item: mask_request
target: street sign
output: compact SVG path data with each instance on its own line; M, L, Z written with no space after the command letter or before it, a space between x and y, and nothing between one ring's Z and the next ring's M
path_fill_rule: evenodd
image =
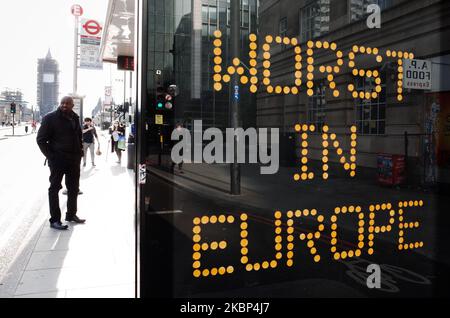
M239 100L239 86L235 86L234 89L234 97L238 102Z
M146 171L146 164L140 164L139 167L139 184L141 185L145 185L146 183L147 174Z
M83 19L81 22L80 39L80 68L85 69L103 70L103 64L100 57L101 33L103 29L102 24L94 20Z
M84 12L83 8L79 5L73 5L71 8L71 12L74 16L78 17L82 16Z
M112 87L108 86L106 86L105 89L105 93L104 106L106 107L110 107L112 103Z
M111 97L112 95L112 87L110 86L106 86L105 89L105 97Z
M163 125L164 122L162 121L164 120L163 115L155 115L155 124L158 125Z
M99 22L98 22L94 20L89 20L82 24L82 28L84 31L84 35L82 32L82 35L93 36L99 36L103 28L102 27Z
M404 76L403 83L403 88L413 89L426 90L432 89L432 66L431 61L425 60L417 60L403 59Z

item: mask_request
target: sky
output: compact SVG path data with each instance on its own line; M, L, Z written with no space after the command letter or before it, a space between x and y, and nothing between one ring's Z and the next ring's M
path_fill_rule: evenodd
M36 105L37 85L37 60L46 56L50 48L52 57L58 61L60 69L60 97L72 93L73 81L74 25L74 18L71 13L72 4L80 4L84 10L83 18L95 19L103 23L106 19L108 0L0 0L0 32L1 36L0 63L0 90L7 88L21 90L24 94L24 99L32 105ZM96 105L99 98L104 98L105 86L120 84L116 78L115 65L105 64L104 70L78 70L78 94L86 96L85 103L85 110L90 112ZM110 79L110 68L113 69L113 75ZM117 89L117 94L123 96L122 92Z

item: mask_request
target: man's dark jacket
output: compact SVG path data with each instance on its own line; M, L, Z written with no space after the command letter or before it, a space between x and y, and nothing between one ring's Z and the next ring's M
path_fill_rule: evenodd
M82 138L82 133L80 125L80 117L72 111L71 118L66 117L59 108L57 110L45 116L40 127L37 138L37 143L41 151L48 160L50 166L62 164L79 162L83 155Z

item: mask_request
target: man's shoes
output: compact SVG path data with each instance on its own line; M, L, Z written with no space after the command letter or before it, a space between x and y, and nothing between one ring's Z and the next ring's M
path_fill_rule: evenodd
M67 195L68 193L67 189L63 190L63 195ZM80 195L84 194L83 193L80 189L78 194Z
M50 227L57 230L68 230L68 226L66 225L64 225L60 222L54 222L50 224Z
M95 163L92 163L92 167L96 167Z
M73 222L79 224L83 224L87 221L83 219L80 219L78 216L74 215L76 216L73 216L69 217L67 215L65 220L68 222Z

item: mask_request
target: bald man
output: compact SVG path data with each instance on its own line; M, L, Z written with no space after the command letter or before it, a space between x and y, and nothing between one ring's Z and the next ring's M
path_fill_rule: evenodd
M79 116L73 112L74 102L71 97L66 96L62 100L58 109L44 117L37 138L37 143L41 151L48 160L50 171L50 187L48 193L49 197L50 215L50 227L59 230L67 230L68 226L61 223L61 212L59 204L59 192L62 188L62 180L64 176L68 194L66 221L82 224L86 222L77 216L77 202L79 191L80 168L81 158L83 157L82 134Z

